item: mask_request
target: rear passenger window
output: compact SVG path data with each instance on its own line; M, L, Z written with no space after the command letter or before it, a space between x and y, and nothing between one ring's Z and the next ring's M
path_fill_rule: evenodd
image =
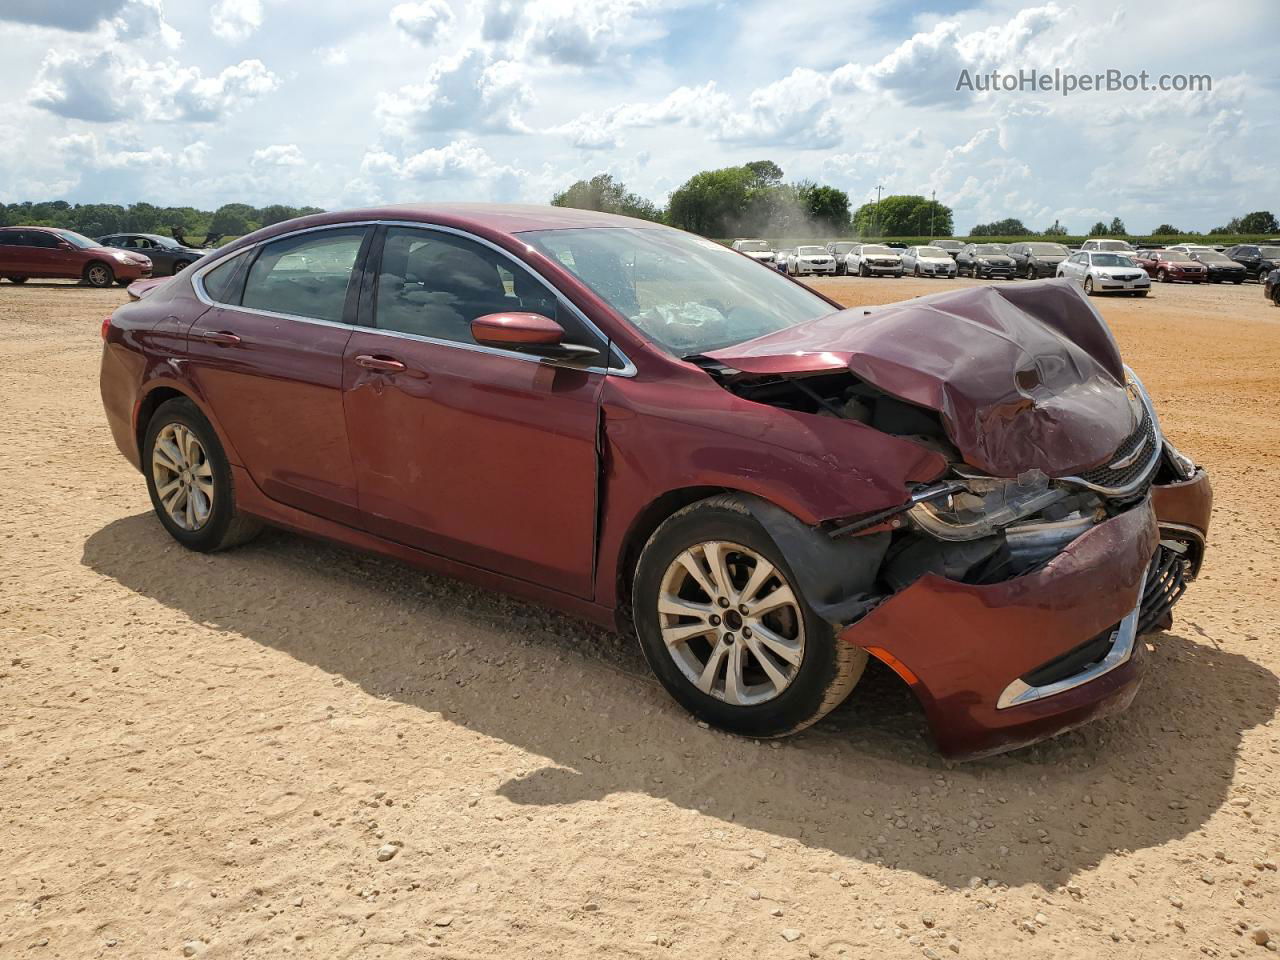
M336 322L342 322L348 289L366 227L336 229L303 234L269 243L262 248L249 270L241 302L244 307L297 316Z
M243 268L245 257L236 254L203 275L201 282L209 298L219 303L238 305L240 301L240 294L243 287Z
M566 330L565 341L596 346L599 340L587 331L548 288L517 263L490 248L455 235L401 227L387 228L376 289L375 324L377 328L455 342L474 343L470 328L471 320L487 314L512 311L537 313L557 321Z

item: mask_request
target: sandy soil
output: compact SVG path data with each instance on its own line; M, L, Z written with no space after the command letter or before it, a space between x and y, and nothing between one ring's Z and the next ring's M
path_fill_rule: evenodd
M59 284L0 285L0 950L2 957L504 957L1090 957L1268 956L1258 925L1280 940L1280 683L1280 534L1280 311L1264 303L1259 287L1159 287L1150 299L1097 302L1159 403L1168 433L1212 469L1218 500L1208 564L1180 607L1174 631L1154 637L1150 677L1129 712L1034 748L975 764L948 766L931 751L917 706L892 674L872 671L845 706L808 733L781 744L742 741L696 726L650 680L633 642L543 610L342 549L275 532L241 550L207 558L183 552L152 519L141 478L114 451L97 399L98 323L125 295ZM838 279L821 284L848 304L890 301L942 288L948 281Z

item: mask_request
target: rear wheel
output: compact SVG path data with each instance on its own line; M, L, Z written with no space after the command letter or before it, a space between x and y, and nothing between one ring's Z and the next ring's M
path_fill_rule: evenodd
M107 264L100 262L93 262L86 267L83 274L83 279L88 285L98 288L110 287L115 281L114 273Z
M173 263L172 273L176 275L185 269L190 265L190 261L180 260Z
M20 285L28 281L28 277L24 276L11 276L6 278L12 283Z
M657 529L644 548L635 575L633 598L637 634L646 659L668 692L694 715L729 732L756 737L784 736L811 725L843 701L861 676L868 656L864 650L840 641L831 626L809 609L781 552L738 497L721 494L679 510Z
M148 491L155 511L162 524L175 540L192 550L207 552L235 546L252 539L262 528L258 521L237 513L230 467L216 434L194 403L183 397L164 402L156 411L148 425L142 451Z

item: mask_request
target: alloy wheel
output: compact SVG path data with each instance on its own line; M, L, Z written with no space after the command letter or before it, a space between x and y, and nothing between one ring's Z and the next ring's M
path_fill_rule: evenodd
M110 274L107 268L101 265L93 265L88 272L88 278L91 284L95 286L105 286L110 284L111 280Z
M206 451L193 431L181 423L174 422L164 426L156 437L152 453L152 469L156 492L167 515L179 528L189 531L199 530L208 522L212 512L215 492L213 469Z
M799 671L805 653L805 628L799 600L784 573L757 551L733 542L709 541L685 549L671 563L663 576L658 598L659 624L667 652L683 675L701 692L736 706L750 706L774 700L792 683Z

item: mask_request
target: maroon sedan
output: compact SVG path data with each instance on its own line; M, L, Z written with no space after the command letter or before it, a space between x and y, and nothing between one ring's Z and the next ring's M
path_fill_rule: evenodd
M1158 250L1140 250L1135 257L1135 261L1153 278L1161 282L1177 282L1181 281L1200 283L1207 279L1207 267L1184 252L1160 249Z
M20 285L30 278L49 278L78 279L94 287L108 287L115 283L125 286L137 280L152 276L152 261L145 255L107 248L96 241L69 230L49 228L16 226L0 228L0 277Z
M205 552L242 543L267 523L369 549L635 632L654 672L676 700L704 720L743 735L773 737L806 728L848 697L871 655L889 665L919 696L940 749L950 756L977 756L1025 744L1128 705L1144 670L1141 634L1169 625L1171 607L1200 567L1212 499L1205 473L1164 438L1149 397L1123 363L1108 328L1072 282L1055 280L958 290L883 307L848 309L711 241L652 223L568 208L443 205L329 213L275 225L241 239L119 309L103 326L102 396L117 446L143 473L160 523L184 546Z

